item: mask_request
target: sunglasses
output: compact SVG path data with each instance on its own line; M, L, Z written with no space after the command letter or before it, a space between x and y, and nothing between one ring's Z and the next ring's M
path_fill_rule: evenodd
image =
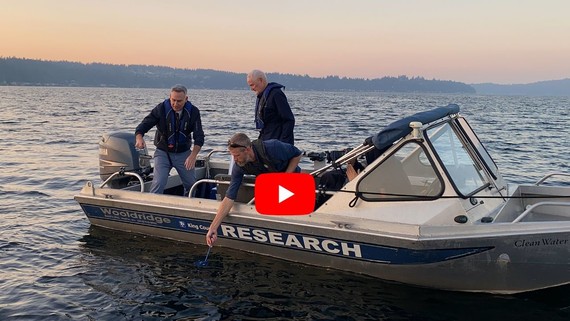
M247 146L241 145L242 144L232 143L231 140L228 140L228 147L233 148L247 148Z

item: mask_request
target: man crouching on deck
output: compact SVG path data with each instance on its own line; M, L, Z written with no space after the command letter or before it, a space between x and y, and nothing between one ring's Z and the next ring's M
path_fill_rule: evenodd
M220 205L206 235L206 242L211 247L217 239L217 230L223 220L232 208L244 175L258 175L270 172L300 172L298 165L302 156L302 152L293 145L274 139L264 141L258 140L251 141L248 136L242 133L236 133L228 142L228 149L233 158L235 164L232 169L231 177L231 181L225 196Z

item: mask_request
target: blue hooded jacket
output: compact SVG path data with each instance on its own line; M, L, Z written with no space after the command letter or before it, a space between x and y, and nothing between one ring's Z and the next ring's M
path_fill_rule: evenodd
M260 130L259 139L265 141L271 139L276 139L289 144L294 144L294 136L293 131L295 123L295 119L285 95L281 89L286 87L277 83L271 82L267 86L263 92L257 98L255 112L255 119L256 129Z

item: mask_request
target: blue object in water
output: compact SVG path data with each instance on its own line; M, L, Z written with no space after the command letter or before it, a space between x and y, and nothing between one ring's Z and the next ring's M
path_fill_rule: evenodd
M205 258L202 262L202 260L196 262L196 266L200 267L204 267L208 265L207 261L211 248L209 245L208 250Z

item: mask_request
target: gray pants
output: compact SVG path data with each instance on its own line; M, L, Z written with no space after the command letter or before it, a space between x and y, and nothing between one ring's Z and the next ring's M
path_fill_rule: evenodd
M154 171L153 169L154 176L150 190L151 193L158 193L162 194L167 183L168 177L171 170L174 167L177 171L184 187L184 195L188 195L189 190L196 181L194 169L187 170L184 165L185 161L192 151L190 150L180 153L168 153L160 149L156 149L154 155Z

